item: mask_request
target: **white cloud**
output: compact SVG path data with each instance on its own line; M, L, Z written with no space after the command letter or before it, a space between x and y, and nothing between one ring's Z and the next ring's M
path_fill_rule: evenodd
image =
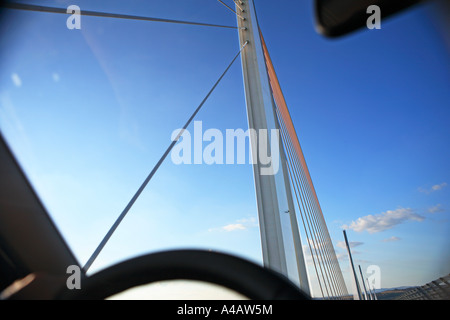
M222 227L223 230L229 232L237 230L245 230L246 228L243 224L237 223L239 224L230 224Z
M337 253L336 256L338 260L342 260L347 259L348 255L347 253Z
M318 249L318 250L325 247L325 245L323 241L317 241L317 239L309 239L307 240L309 244L309 246L313 249Z
M16 87L20 87L22 86L22 82L21 79L17 73L13 73L11 76L11 78L13 82Z
M440 183L442 184L432 186L431 189L432 191L436 191L440 190L448 185L447 184L445 181L444 183Z
M393 242L401 240L399 237L393 236L389 238L383 240L383 242Z
M444 183L434 185L429 189L424 188L420 187L419 186L418 191L427 194L431 194L429 193L435 192L441 190L447 186L448 184L446 182L442 182Z
M343 228L346 229L351 229L357 232L361 232L366 231L370 233L375 233L387 230L392 228L397 225L409 220L422 222L425 218L419 215L409 208L400 208L395 210L389 210L380 214L372 215L368 215L357 219L356 221L352 221L350 225L344 225Z
M428 211L428 213L437 213L445 211L442 207L441 204L438 204L434 206L429 208Z
M304 244L302 245L304 256L304 258L307 264L311 266L313 265L313 256L311 250L313 251L315 261L322 261L323 258L319 258L318 256L320 251L315 250L315 247L313 242L312 241L308 241L308 243L312 245ZM347 252L339 252L336 250L334 250L337 258L339 260L347 259L349 257L348 256ZM358 246L364 244L361 242L352 242L351 241L350 246ZM336 247L341 247L343 243L344 248L346 248L344 242L339 242ZM352 250L352 254L360 254L360 252Z
M354 259L355 264L368 264L372 262L370 260L360 259ZM353 252L352 253L353 255Z
M362 242L349 242L350 249L351 248L352 248L365 244ZM337 246L341 248L346 249L346 245L344 241L341 241L337 243Z
M241 223L248 226L258 226L258 222L256 217L248 217L250 218L245 218L237 220L238 223Z
M209 232L220 231L230 232L240 230L245 230L249 228L255 227L259 226L256 218L255 217L251 217L249 218L245 218L237 220L235 223L230 224L220 227L216 228L212 228L208 230Z
M60 77L58 73L56 73L56 72L52 74L52 78L54 82L58 82L60 81Z

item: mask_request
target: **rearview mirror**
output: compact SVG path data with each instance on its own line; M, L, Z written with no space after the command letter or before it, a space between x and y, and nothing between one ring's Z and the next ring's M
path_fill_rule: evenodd
M316 27L318 32L328 37L336 37L344 35L357 30L363 27L367 26L368 20L374 12L372 8L379 9L380 19L385 18L418 3L426 1L427 0L315 0ZM370 7L375 5L379 8Z

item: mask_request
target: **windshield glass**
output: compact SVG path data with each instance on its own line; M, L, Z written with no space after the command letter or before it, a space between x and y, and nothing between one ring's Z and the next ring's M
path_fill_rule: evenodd
M447 273L449 236L450 138L449 43L445 42L434 5L425 5L383 22L381 30L364 30L339 40L326 40L314 30L312 1L278 1L261 0L256 2L259 21L299 137L334 246L349 289L350 275L342 231L348 228L355 258L365 271L371 264L381 267L383 288L424 284ZM59 230L82 265L86 262L171 142L175 131L183 126L240 48L236 29L87 16L74 20L67 14L4 9L6 14L0 25L0 129ZM196 248L227 252L263 264L252 166L247 156L245 163L226 164L226 154L214 154L216 163L194 158L194 148L206 149L211 142L203 134L213 128L224 134L223 151L226 145L226 129L247 131L248 125L241 66L238 59L190 126L192 153L183 155L191 164L179 164L172 154L166 159L92 266L91 273L140 254L176 248ZM236 16L216 1L197 0L143 1L98 1L78 0L75 5L84 10L236 26ZM303 230L299 224L313 295L320 296ZM73 1L36 0L33 4L67 9Z

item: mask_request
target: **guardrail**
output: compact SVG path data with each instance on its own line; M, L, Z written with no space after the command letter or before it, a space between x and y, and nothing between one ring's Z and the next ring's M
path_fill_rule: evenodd
M415 287L407 291L401 295L396 298L396 300L450 300L450 274L440 278L424 285L420 287Z

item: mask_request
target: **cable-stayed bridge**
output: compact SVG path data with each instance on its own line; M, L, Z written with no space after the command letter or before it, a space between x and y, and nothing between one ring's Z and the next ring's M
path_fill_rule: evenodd
M199 105L195 108L177 136L168 147L103 239L85 265L84 271L89 269L113 234L179 140L183 133L195 119L210 96L240 56L241 60L249 129L258 134L250 136L253 159L258 159L262 149L267 154L279 157L279 170L272 170L259 160L253 164L255 190L257 203L264 265L286 276L306 293L311 294L312 275L308 268L303 248L307 247L311 254L314 277L322 297L330 299L344 298L349 295L320 204L289 110L276 74L276 69L271 60L268 48L258 23L254 0L235 0L226 2L219 0L220 4L237 17L237 26L229 26L206 23L89 11L79 11L80 15L117 19L137 20L161 23L171 23L238 30L240 48ZM67 9L15 3L6 3L4 7L12 9L64 14L70 13ZM258 137L261 132L275 132L275 135L268 135L264 145ZM302 237L307 240L302 244ZM277 143L272 143L275 138Z

